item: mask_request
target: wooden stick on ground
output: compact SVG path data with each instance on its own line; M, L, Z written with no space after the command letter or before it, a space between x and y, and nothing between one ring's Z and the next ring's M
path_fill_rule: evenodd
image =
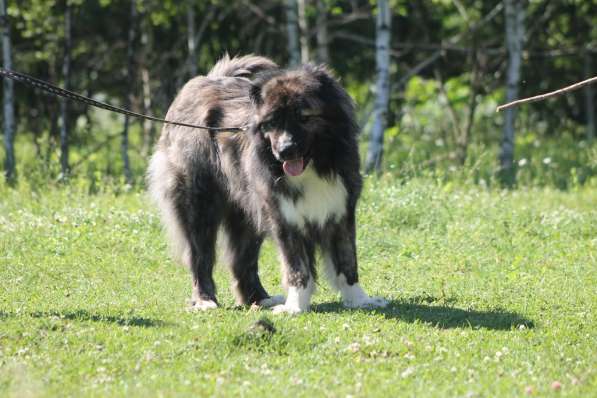
M571 91L575 90L587 85L597 82L597 76L590 78L585 80L563 88L547 93L535 96L514 101L497 107L496 112L500 112L501 110L516 106L523 103L527 103L539 101L555 96Z

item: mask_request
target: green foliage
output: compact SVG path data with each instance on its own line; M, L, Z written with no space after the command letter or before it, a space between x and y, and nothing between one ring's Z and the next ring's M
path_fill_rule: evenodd
M490 190L468 183L439 184L428 178L406 181L385 175L380 179L368 178L358 210L358 241L361 283L370 293L388 298L391 306L381 311L345 310L324 280L319 283L312 312L295 317L273 316L270 312L235 308L225 265L215 268L222 308L204 313L188 313L184 305L191 292L187 270L170 262L159 220L143 192L115 192L106 185L94 196L83 186L28 186L24 178L15 189L0 185L0 396L242 396L480 396L521 397L530 389L533 396L588 397L596 391L595 347L597 343L597 264L595 259L597 228L597 188L584 186L573 192L531 188L512 191ZM282 293L277 253L268 241L261 257L261 275L270 293ZM265 315L275 330L255 326ZM556 380L562 386L558 391L551 386Z
M384 162L386 171L405 179L421 176L430 176L445 182L463 181L490 186L499 185L497 178L499 145L501 132L501 115L494 112L502 94L500 90L479 98L466 161L463 168L456 161L454 127L447 107L452 107L463 129L468 113L470 90L466 75L449 79L445 84L447 99L440 93L439 84L436 80L417 77L410 79L404 90L401 106L394 111L401 113L400 123L386 131L386 151ZM578 138L583 130L570 123L568 129L556 134L550 131L549 125L534 113L533 109L521 108L519 115L519 130L516 141L516 178L518 186L549 186L561 189L569 189L585 184L597 186L597 144ZM352 90L361 98L366 98L356 90Z
M392 0L392 93L384 159L384 170L404 178L428 174L446 181L472 178L479 183L493 185L503 115L493 113L496 105L503 102L505 61L503 48L504 20L502 13L469 31L497 6L495 2L429 0L418 2ZM284 66L287 59L285 1L242 2L219 0L189 2L148 0L138 1L139 19L133 77L127 76L126 53L129 22L129 0L69 1L73 8L72 89L118 105L131 95L135 110L163 116L182 84L189 78L187 12L193 6L196 31L203 25L197 48L197 67L204 74L223 53L238 54L254 52L270 56ZM565 189L595 181L594 144L586 143L584 93L580 92L519 108L516 154L518 185L547 185ZM588 1L551 2L529 1L527 13L528 25L520 95L524 96L546 91L583 78L583 53L597 43L597 20ZM357 103L365 143L372 118L375 67L374 52L375 0L326 0L331 65ZM58 83L62 81L65 2L36 0L8 1L16 69ZM17 154L21 178L35 178L36 185L56 179L57 157L58 102L20 84L16 84L18 141ZM93 181L121 180L118 134L122 128L121 118L108 124L100 122L96 112L78 104L71 104L70 126L75 126L70 139L74 177L93 176ZM467 145L465 167L460 167L458 131L466 126L472 92L473 59L478 69L478 103ZM141 184L148 146L135 122L130 149L137 182ZM401 85L397 85L415 66L428 59L442 42L446 47L440 58ZM307 2L307 23L313 29L317 21L317 3ZM151 108L143 109L143 89L150 88ZM141 73L149 75L149 87L142 88ZM441 72L446 95L442 94L436 72ZM308 39L312 51L317 44L314 31ZM130 78L135 82L131 93L126 92ZM114 135L108 144L101 143ZM0 148L0 161L5 155Z

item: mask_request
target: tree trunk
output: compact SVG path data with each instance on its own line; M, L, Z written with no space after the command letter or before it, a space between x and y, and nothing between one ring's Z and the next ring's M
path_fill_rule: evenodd
M215 17L217 12L218 8L216 4L212 4L210 7L208 12L204 15L200 25L196 32L194 41L196 50L199 48L202 42L203 36L209 25ZM220 21L227 15L229 11L222 12L220 16Z
M518 86L520 79L520 75L522 56L522 52L524 37L524 26L525 10L523 4L523 0L505 0L505 9L506 43L508 54L508 63L506 89L506 102L510 102L518 99ZM515 180L515 176L513 164L514 156L515 123L516 115L516 107L506 109L500 157L500 177L503 183L510 185L514 184Z
M136 0L131 0L130 16L128 36L127 53L127 79L128 85L124 106L126 109L130 109L132 103L132 99L134 95L134 45L136 32L135 28L137 20L137 13ZM121 154L123 162L123 168L125 179L127 184L132 184L132 174L128 152L129 142L129 128L130 120L128 116L125 116L121 145Z
M50 166L52 155L56 147L57 139L59 135L59 123L60 113L58 107L55 103L51 103L47 107L47 112L50 116L50 125L48 133L48 144L46 149L45 160L46 167L49 168Z
M300 64L301 60L301 54L300 47L298 26L297 19L298 19L297 12L297 0L287 0L286 8L287 24L288 43L289 63L290 66L295 66Z
M383 147L384 133L387 126L387 116L389 100L390 86L389 66L390 64L390 41L391 15L388 0L379 0L377 9L376 30L376 67L377 71L376 96L374 110L375 117L370 139L365 167L365 172L369 173L374 170L378 172L381 170L381 164L383 152Z
M188 55L188 59L189 71L190 77L194 77L198 74L198 70L196 48L196 44L195 13L195 9L194 7L195 1L191 0L188 0L187 3L188 8L187 13L187 37Z
M317 0L317 25L316 29L317 45L317 62L322 63L329 63L330 60L328 46L329 36L328 38L327 19L327 6L325 0Z
M297 0L298 6L298 13L299 35L300 40L301 60L302 63L307 63L309 60L309 52L308 27L306 15L306 7L305 0Z
M479 70L480 68L478 60L477 44L475 39L474 48L471 57L471 65L470 92L467 121L463 130L457 141L457 159L460 165L465 165L471 134L474 124L475 115L478 103L477 98L480 84L479 83L481 74Z
M143 114L152 114L152 105L151 80L148 64L150 63L150 58L152 53L153 41L151 34L151 25L148 25L146 18L143 22L141 30L141 41L142 55L141 59L140 70L142 89ZM147 157L151 151L155 137L155 124L148 120L143 120L142 125L142 129L143 139L141 152L144 157Z
M149 70L145 64L144 64L141 69L143 104L143 112L146 114L151 114L152 102ZM146 157L149 155L155 136L155 128L153 123L149 120L145 119L143 122L143 134L142 155Z
M16 177L16 170L14 150L15 123L14 110L14 87L12 79L3 78L4 102L4 142L6 155L5 166L5 176L7 181L13 181ZM10 26L8 18L6 0L0 0L0 13L2 28L3 67L8 70L12 70L12 56L10 30Z
M61 179L67 179L70 171L69 166L69 135L70 131L69 118L69 103L67 99L63 98L61 100L61 116L60 147ZM64 82L63 86L65 90L70 90L71 68L72 31L72 7L68 1L67 2L64 18L64 56L62 68L62 71Z
M61 117L60 112L61 101L43 101L45 108L45 114L50 118L50 124L48 132L48 141L45 156L45 166L49 169L54 151L55 151L60 132L59 122ZM50 82L55 81L59 81L60 79L57 72L57 62L50 62L48 66L48 79Z
M591 141L595 138L596 132L595 119L594 92L593 86L589 84L585 88L585 103L587 118L587 140ZM593 68L592 59L593 53L588 49L585 54L584 67L584 72L585 78L589 78L593 76Z

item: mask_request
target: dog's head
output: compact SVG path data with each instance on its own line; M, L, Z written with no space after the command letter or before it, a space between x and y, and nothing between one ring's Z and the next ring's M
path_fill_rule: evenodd
M298 176L303 172L314 153L315 146L327 141L329 142L336 133L335 129L344 129L343 135L356 134L356 125L353 119L353 103L348 95L325 68L306 65L297 70L268 72L254 80L250 95L256 110L252 126L252 133L269 145L276 160L280 163L285 174L291 176Z

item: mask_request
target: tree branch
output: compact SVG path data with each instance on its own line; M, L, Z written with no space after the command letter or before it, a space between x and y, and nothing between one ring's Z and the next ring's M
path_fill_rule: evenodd
M597 76L590 78L585 80L571 85L554 91L539 95L535 96L514 101L497 107L496 112L521 104L539 101L555 96L571 91L573 91L590 84L597 82Z
M449 39L446 43L449 45L455 45L466 36L474 34L478 29L482 27L498 15L503 8L503 3L501 0L485 17L473 24L467 31L459 33ZM442 56L443 50L441 49L436 51L429 57L414 67L404 76L396 84L392 85L392 91L401 88L413 75L417 74L422 70L433 63Z

